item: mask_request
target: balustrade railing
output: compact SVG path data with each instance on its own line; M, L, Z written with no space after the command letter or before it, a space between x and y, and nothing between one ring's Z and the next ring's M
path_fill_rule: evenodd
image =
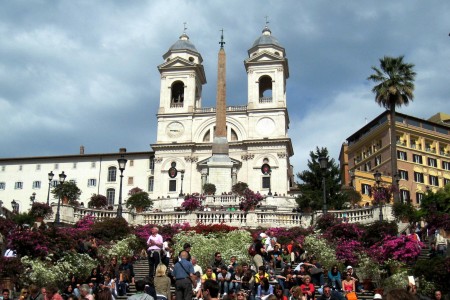
M138 213L124 209L122 215L129 224L136 225L154 224L158 225L187 223L193 225L198 223L209 224L218 224L223 223L231 226L251 228L262 227L297 227L295 226L307 227L312 225L322 213L320 210L312 213L295 213L283 211L269 211L257 210L248 212L219 210L213 211L198 211L188 212L184 211L152 212L147 211ZM98 221L109 218L115 218L117 214L116 210L105 210L77 207L77 208L67 205L61 205L61 222L69 224L73 224L86 216L91 216ZM327 211L346 222L367 224L378 220L379 211L379 207L366 207L362 208L333 211ZM385 220L392 220L391 207L386 204L383 209ZM219 198L226 202L227 197L222 194ZM234 196L230 196L228 198L231 202ZM53 210L56 211L56 205L52 205Z

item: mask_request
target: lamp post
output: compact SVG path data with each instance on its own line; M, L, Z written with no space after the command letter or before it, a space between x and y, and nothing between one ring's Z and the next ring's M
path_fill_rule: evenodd
M381 179L381 174L377 169L376 171L373 175L377 185L377 191L379 194ZM379 204L379 220L380 222L383 221L382 203L382 201L381 196L378 200Z
M63 185L65 180L67 176L64 172L63 170L61 174L59 174L59 184L61 187L60 194L59 192L58 199L57 210L55 218L55 222L53 222L57 225L60 225L60 207L61 197L62 185Z
M185 171L183 170L180 171L181 175L181 183L180 192L179 196L182 197L183 195L183 185L184 175Z
M127 161L128 160L124 158L124 155L122 155L121 158L118 159L119 169L121 173L120 176L120 181L119 198L119 202L117 212L117 218L121 218L122 216L122 188L123 176L123 172L125 169Z
M18 203L13 199L11 203L13 213L18 213L19 211L19 203Z
M48 189L47 201L47 205L49 205L50 190L52 181L54 176L54 173L51 171L52 172L48 173L48 178L49 182Z
M326 186L325 173L328 167L328 158L326 157L320 157L318 158L320 166L320 167L322 171L323 193L323 214L326 214L327 212L326 192Z
M0 217L3 217L3 202L4 201L0 200Z
M34 191L30 197L30 200L33 206L35 200L36 194Z

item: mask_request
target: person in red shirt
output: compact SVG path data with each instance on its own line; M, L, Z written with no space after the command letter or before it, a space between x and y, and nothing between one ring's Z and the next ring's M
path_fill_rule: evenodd
M307 276L303 277L303 284L300 285L302 292L306 297L307 300L313 300L315 295L315 290L314 286L311 282L311 278L309 275L305 275Z

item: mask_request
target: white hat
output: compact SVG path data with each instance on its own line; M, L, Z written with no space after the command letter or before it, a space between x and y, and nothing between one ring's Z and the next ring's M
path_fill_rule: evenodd
M377 293L376 295L375 293L373 299L382 299L382 295Z
M347 269L352 269L352 266L349 265L349 267L348 265L346 269L349 270Z
M260 232L260 237L263 238L267 238L267 236L263 231L261 234Z

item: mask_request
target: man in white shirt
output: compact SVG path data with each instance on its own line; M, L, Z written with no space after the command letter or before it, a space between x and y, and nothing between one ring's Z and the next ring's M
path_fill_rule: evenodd
M197 263L197 261L196 257L191 257L191 263L192 263L194 267L194 271L197 272L199 272L200 276L200 278L203 274L201 266L200 267Z
M161 262L160 253L163 246L163 240L162 236L158 233L159 229L157 227L153 227L151 230L151 234L148 239L147 242L147 253L149 265L149 275L150 277L154 277L156 268L157 265Z

